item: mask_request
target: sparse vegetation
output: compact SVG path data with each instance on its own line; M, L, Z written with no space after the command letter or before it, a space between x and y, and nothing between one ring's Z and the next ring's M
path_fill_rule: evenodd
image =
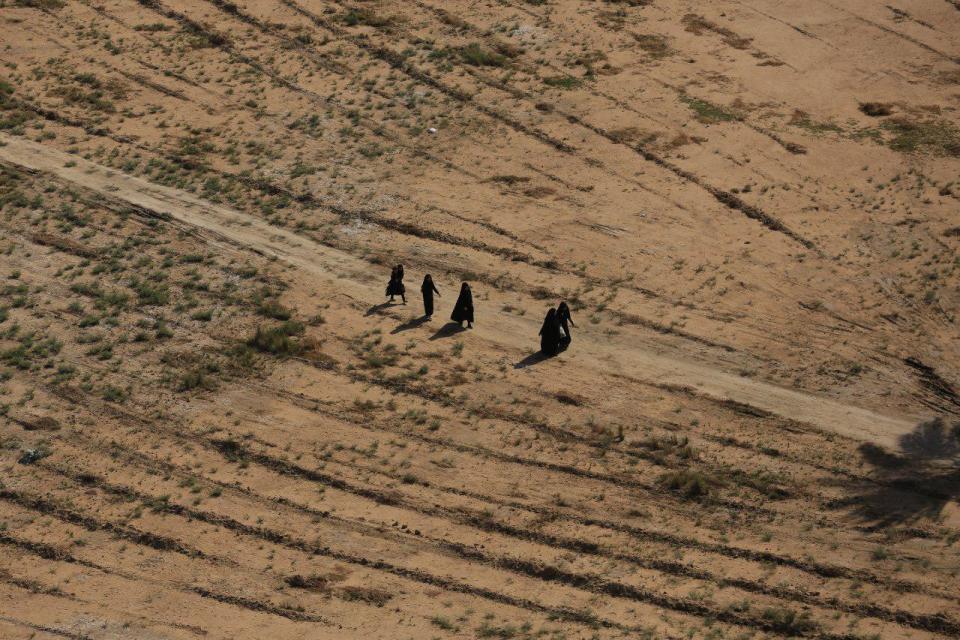
M943 120L934 120L922 121L901 117L895 117L885 121L880 127L891 135L888 144L893 150L909 153L922 151L938 155L960 157L960 130L953 124Z
M710 495L716 482L703 473L688 469L663 474L659 479L660 484L666 489L679 495L686 499L699 499Z
M955 343L959 277L955 101L960 76L951 70L944 26L899 8L829 30L766 2L761 11L617 0L567 4L546 0L479 4L342 2L68 3L52 0L0 0L0 346L0 512L6 632L28 634L281 638L310 629L328 635L383 629L412 638L543 639L820 637L830 640L960 635L955 559L958 434ZM555 357L543 358L537 334L544 312L565 299L572 309L571 344ZM470 330L447 321L461 281L471 281L478 320ZM397 263L406 267L407 303L384 304L386 273ZM418 288L429 271L440 289L433 319L422 318ZM942 417L914 426L904 415Z
M477 43L471 43L460 49L459 53L464 62L470 65L484 67L500 67L505 66L508 60L506 56L488 49Z
M259 325L255 333L249 340L247 344L255 349L275 355L298 355L302 349L302 343L294 337L303 334L304 328L301 323L294 321L288 321L281 324L272 326Z
M679 98L696 114L697 119L701 122L708 124L723 122L734 121L739 119L739 115L731 109L716 105L707 101L689 96L685 94Z

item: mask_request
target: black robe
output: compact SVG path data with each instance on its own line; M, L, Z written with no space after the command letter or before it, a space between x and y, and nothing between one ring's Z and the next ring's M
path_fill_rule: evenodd
M546 355L550 356L554 355L559 351L561 342L561 326L555 309L550 309L545 318L540 333L541 351Z
M458 323L467 322L472 324L474 320L474 309L472 297L472 293L469 287L465 284L461 289L459 296L456 302L451 316L451 320Z
M440 295L434 284L432 278L425 277L421 287L421 291L423 296L424 311L424 315L428 317L433 315L434 311L434 299L433 294L436 293Z
M392 271L390 280L386 288L385 294L388 296L405 295L405 287L403 283L403 270L402 266L397 266Z

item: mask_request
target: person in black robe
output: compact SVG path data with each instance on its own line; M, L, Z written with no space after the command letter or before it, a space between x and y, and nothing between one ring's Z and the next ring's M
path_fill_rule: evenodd
M403 276L404 274L402 265L396 265L391 272L391 277L386 289L386 293L390 298L390 302L393 302L396 295L401 296L404 304L406 303L405 296L405 287L403 283Z
M467 328L472 328L472 324L474 320L474 308L473 304L472 293L468 283L464 282L462 285L459 296L456 302L451 316L451 320L461 325L464 321L467 322Z
M572 335L570 331L570 326L576 326L572 320L570 309L566 302L562 300L557 309L557 317L563 332L563 336L561 342L561 348L565 349L572 342Z
M436 288L430 274L427 274L424 278L421 288L423 298L424 310L424 316L427 320L431 319L434 311L434 303L433 294L436 293L439 297L440 293Z
M561 338L561 327L556 309L550 308L547 313L540 331L541 352L547 356L552 356L557 354L560 348Z

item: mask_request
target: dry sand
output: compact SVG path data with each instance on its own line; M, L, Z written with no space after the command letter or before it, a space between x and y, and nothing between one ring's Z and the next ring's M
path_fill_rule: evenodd
M642 1L431 1L7 0L0 16L0 638L761 638L935 638L960 636L958 466L960 459L960 277L960 6L949 0L909 4L741 2L670 4ZM570 350L547 361L536 354L542 314L561 299L570 300L576 325ZM445 322L462 279L473 284L477 325L466 332ZM384 304L383 287L392 264L405 264L408 304ZM442 293L432 322L420 319L419 283L430 272Z

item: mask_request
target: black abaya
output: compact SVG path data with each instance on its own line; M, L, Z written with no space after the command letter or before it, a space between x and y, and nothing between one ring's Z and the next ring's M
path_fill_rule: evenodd
M451 320L461 324L465 321L472 325L474 319L474 310L472 298L472 293L468 284L463 283L460 293L451 315Z
M422 283L421 290L423 296L424 312L424 317L432 317L434 310L434 303L433 294L435 293L439 296L439 292L435 286L431 276L427 275Z
M546 355L550 356L554 355L559 351L561 342L561 327L556 310L551 308L547 313L540 332L541 351Z
M392 270L391 277L386 289L386 295L391 297L398 295L405 299L405 287L403 283L403 269L402 265L398 265Z

